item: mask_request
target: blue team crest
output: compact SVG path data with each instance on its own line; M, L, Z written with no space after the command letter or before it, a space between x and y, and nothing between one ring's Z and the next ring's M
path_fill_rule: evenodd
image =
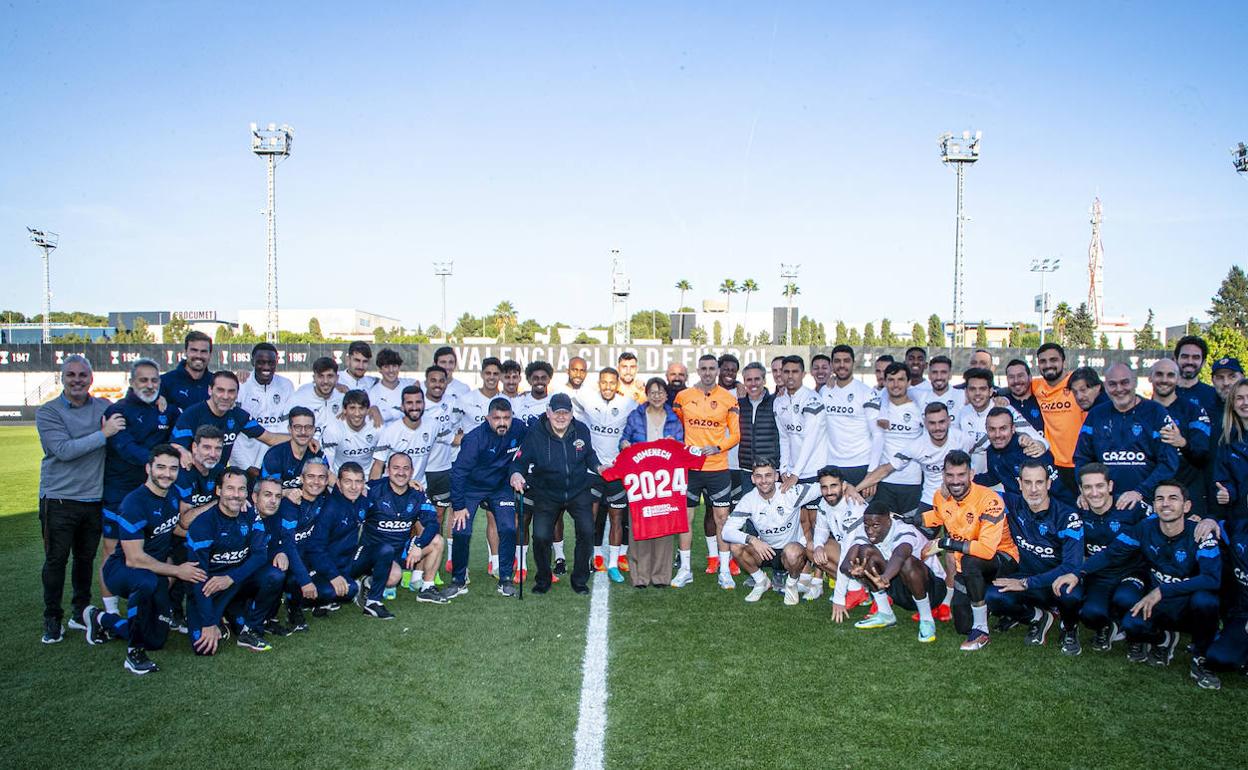
M612 407L611 412L612 416L618 416L619 411L618 407Z
M226 424L228 430L233 430L235 426L235 421L232 419L227 419Z
M409 514L413 511L414 507L414 503L409 502L406 507L406 513L410 513Z
M847 402L852 402L854 398L854 394L850 392L847 396Z
M1120 531L1121 527L1121 522L1114 520L1109 522L1109 527L1112 532L1116 533Z
M1174 555L1175 561L1181 564L1186 561L1187 555L1184 550L1175 550Z
M246 523L240 523L239 528L240 534L245 536L248 532L249 528Z
M1038 525L1038 530L1041 535L1047 535L1049 532L1049 528L1047 524L1041 521Z
M166 415L162 414L158 417L158 425L164 426L168 424L168 419Z
M1143 431L1143 427L1138 423L1133 423L1132 428L1132 434L1137 437L1140 436Z
M280 394L275 393L273 396L273 400L274 404L279 404L281 400L281 398Z

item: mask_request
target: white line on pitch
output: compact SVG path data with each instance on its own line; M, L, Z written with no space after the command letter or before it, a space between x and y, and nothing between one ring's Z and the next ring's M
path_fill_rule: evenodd
M583 676L575 741L574 770L599 770L604 767L604 748L606 725L608 630L609 609L608 604L610 582L605 572L597 572L594 579L582 671Z

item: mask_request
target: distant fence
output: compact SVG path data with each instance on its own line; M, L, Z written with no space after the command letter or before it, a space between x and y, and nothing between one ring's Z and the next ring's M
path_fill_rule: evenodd
M775 356L797 354L808 360L818 352L828 353L832 346L756 346L610 345L473 344L452 346L457 353L461 371L477 372L484 358L514 359L523 365L535 360L547 361L558 371L565 369L570 358L578 356L586 359L590 372L615 364L620 353L627 350L636 353L642 374L662 373L670 363L679 362L693 371L700 355L731 353L744 365L754 360L768 364ZM164 370L175 366L183 355L181 345L50 344L0 346L0 373L57 372L68 354L82 353L98 372L124 371L138 358L153 358ZM1100 370L1113 363L1126 363L1140 372L1169 352L1156 350L1067 349L1067 369L1088 365ZM309 371L313 360L326 356L343 365L348 344L277 344L279 371ZM393 345L372 344L374 355L385 346L398 351L404 358L403 371L419 371L432 364L437 344ZM242 369L249 366L251 345L226 344L214 347L212 368ZM888 353L901 360L906 347L858 347L855 368L858 374L870 373L877 358ZM990 348L997 374L1003 376L1005 364L1016 357L1035 367L1035 349ZM929 358L941 354L951 357L955 374L968 366L972 349L927 348Z

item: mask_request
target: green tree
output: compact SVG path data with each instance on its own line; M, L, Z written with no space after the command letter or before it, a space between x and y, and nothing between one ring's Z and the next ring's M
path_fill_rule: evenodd
M18 311L8 310L0 311L0 319L6 324L27 323L26 316L22 313Z
M425 333L429 338L440 338L444 337L443 331L441 329L437 324L432 324Z
M695 345L705 345L707 342L707 333L702 327L698 326L693 328L689 333L690 342Z
M800 294L800 288L795 283L787 283L781 293L786 298L793 298Z
M867 347L874 347L879 345L879 341L876 336L875 329L873 322L868 322L864 327L862 340L862 344Z
M1225 324L1215 322L1204 335L1209 346L1210 352L1204 369L1201 374L1202 380L1209 381L1209 362L1224 357L1234 357L1242 362L1248 359L1248 336Z
M1082 348L1092 348L1096 331L1096 325L1095 320L1085 302L1080 304L1065 326L1065 337L1071 347Z
M667 342L671 341L671 329L670 316L666 313L656 310L639 310L631 315L631 328L635 337L641 337L658 339Z
M862 338L858 329L855 327L849 330L848 343L851 347L858 348L863 344Z
M1248 335L1248 276L1240 265L1233 265L1212 300L1212 305L1209 311L1210 318L1213 324L1225 326L1243 335Z
M731 296L741 290L735 280L729 278L722 281L717 291L726 296L726 313L730 315L731 311Z
M891 319L887 318L882 318L880 326L880 332L879 336L881 345L886 346L893 346L897 344L897 339L892 330L891 323Z
M1068 343L1067 330L1067 325L1072 317L1072 312L1069 304L1063 301L1058 303L1052 312L1051 319L1051 324L1053 336L1057 342L1064 344Z
M313 317L309 319L308 328L308 334L313 340L318 341L323 339L323 335L319 318Z
M731 344L740 346L741 345L747 345L749 342L748 336L743 325L737 324L734 329L731 341Z
M1158 350L1162 348L1162 343L1159 337L1154 330L1154 311L1149 307L1145 325L1134 334L1134 347L1138 350Z
M1120 335L1117 340L1116 347L1117 350L1124 350L1123 338Z
M508 328L516 325L518 317L517 312L513 304L509 301L502 301L494 309L493 314L501 330L502 338L503 343L507 342L507 332Z
M946 338L943 324L938 315L934 314L929 316L927 327L927 339L932 346L944 346Z
M375 344L381 344L387 341L389 335L383 325L375 328L373 334Z
M849 336L846 325L842 320L837 320L835 327L835 334L834 345L847 344Z
M686 279L681 279L676 283L675 287L679 292L678 312L683 311L685 307L684 299L686 292L691 291L693 288L692 284Z
M233 341L234 333L233 327L227 324L219 325L214 336L214 344L218 345L231 343Z
M1098 343L1098 347L1103 350L1107 350L1110 349L1109 339L1106 333L1101 333Z
M133 326L129 331L125 330L124 326L119 324L117 332L112 341L119 344L150 344L155 342L155 336L151 331L145 318L140 316L135 319Z
M712 329L712 335L713 343L716 347L722 344L722 339L723 331L721 322L719 320L715 320Z
M979 348L984 348L988 347L988 339L986 323L982 320L981 320L978 325L976 332L975 346Z
M1184 334L1187 335L1200 335L1202 332L1202 327L1195 317L1189 317L1186 323Z
M826 346L827 342L827 338L825 326L822 322L818 322L815 327L814 337L812 343L818 346Z
M743 280L740 290L745 296L745 308L746 320L748 324L749 305L751 295L759 290L759 285L755 280L747 278Z
M756 345L771 345L771 340L770 336L766 330L762 330L756 337L754 341Z
M550 344L553 345L562 344L560 332L560 327L557 325L553 325L550 329L549 336Z
M187 321L179 316L170 318L169 322L163 325L162 334L162 342L166 344L181 344L190 330L190 326Z
M913 324L911 332L911 344L917 346L923 347L927 345L926 333L923 325L916 322Z
M598 340L589 336L587 332L581 331L574 339L571 344L578 344L576 345L587 344L597 344Z

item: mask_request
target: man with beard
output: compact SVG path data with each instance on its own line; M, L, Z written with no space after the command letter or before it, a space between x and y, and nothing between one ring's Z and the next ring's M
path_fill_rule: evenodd
M444 390L453 397L457 402L465 397L472 389L468 384L460 380L455 379L455 374L458 368L458 359L454 348L449 346L442 346L434 351L434 365L445 371L447 382Z
M465 434L485 422L490 410L490 403L500 395L499 386L502 374L502 365L499 359L491 356L482 360L480 373L482 384L480 388L472 390L458 400L458 405L463 413L461 428Z
M176 408L169 408L160 398L160 372L154 360L143 358L131 364L129 387L125 397L104 410L105 419L119 413L125 421L125 429L107 438L104 466L101 529L102 540L100 585L104 608L115 615L118 611L118 600L108 589L102 574L103 563L117 548L120 503L126 496L144 483L148 476L145 470L153 448L168 442L177 414Z
M825 422L828 435L829 463L840 468L848 483L859 485L877 459L871 456L872 440L872 425L879 415L879 404L871 387L853 377L854 349L847 345L837 345L831 352L831 370L834 378L823 391L826 415Z
M639 404L645 402L644 382L637 379L638 367L638 360L636 354L628 350L619 354L616 368L619 374L618 388L620 394L625 396L635 403Z
M1090 412L1092 408L1106 402L1108 398L1104 391L1104 385L1096 370L1088 366L1078 368L1071 373L1069 380L1069 386L1073 397L1076 403L1083 412L1086 421L1086 413Z
M1149 380L1153 390L1152 400L1165 407L1172 421L1161 428L1161 440L1179 452L1179 466L1175 476L1190 490L1193 515L1204 517L1207 512L1205 475L1210 462L1212 434L1211 419L1201 404L1197 393L1191 389L1181 390L1177 387L1179 379L1179 366L1172 359L1158 359L1150 369Z
M1174 359L1178 365L1179 375L1177 386L1180 391L1194 397L1214 422L1218 420L1214 415L1217 405L1217 392L1214 386L1199 381L1199 375L1208 357L1208 347L1203 338L1193 335L1186 335L1179 339L1174 348ZM1218 435L1216 429L1212 435Z
M1037 432L1044 432L1044 422L1042 410L1032 390L1032 381L1031 370L1027 363L1020 359L1013 359L1005 366L1007 386L1003 395L1011 407L1025 418Z
M1003 409L1009 414L1022 449L1029 449L1034 443L1047 450L1048 442L1022 416L1013 411L1011 407L997 407L993 405L993 374L986 369L970 369L964 375L967 403L955 416L955 426L974 443L971 453L976 473L981 474L988 471L987 454L989 443L987 437L987 418L993 409Z
M361 390L367 392L379 379L366 373L373 357L371 346L366 342L357 340L351 343L348 348L345 367L337 373L337 389L344 394L350 390Z
M937 402L944 404L951 415L956 415L961 407L966 403L965 389L954 388L950 385L952 361L948 356L939 355L932 358L927 368L929 381L923 385L910 387L909 392L911 399L923 406Z
M759 601L770 589L770 580L762 568L785 572L784 605L796 605L799 601L799 579L807 563L806 550L802 543L801 508L818 500L821 491L816 484L800 483L783 488L777 485L778 479L774 461L760 460L752 471L753 489L743 497L723 526L723 540L730 546L732 556L754 580L753 589L744 599L751 603ZM754 533L744 530L748 523Z
M730 353L724 353L717 360L719 367L719 385L725 389L735 394L738 398L744 395L744 385L737 379L741 364L738 358Z
M359 528L367 515L370 502L363 493L366 486L366 479L362 466L353 461L346 461L337 471L337 486L329 495L322 510L321 517L313 529L307 547L309 572L315 585L317 596L317 607L313 611L314 617L322 617L330 611L339 609L341 603L353 601L358 585L346 577L359 545Z
M595 571L606 571L612 582L622 583L624 579L622 572L628 570L624 520L628 505L627 494L622 481L606 481L601 476L593 475L590 480L595 529ZM588 428L595 453L602 464L608 466L613 464L620 451L620 444L629 414L639 405L618 393L618 373L609 366L600 371L598 379L599 394L586 396L583 404L585 417L582 421ZM604 565L603 543L604 538L608 549ZM563 558L562 547L556 549L556 558Z
M290 499L297 500L299 495L293 492L302 486L303 471L307 463L315 461L325 462L324 453L318 448L312 448L311 443L315 428L315 417L307 407L293 407L287 419L291 440L273 447L266 452L258 468L251 468L261 477L277 481ZM255 476L249 470L249 476Z
M668 394L667 401L668 406L674 405L676 396L687 387L688 371L686 366L677 362L672 362L667 367L665 373Z
M370 405L366 391L361 390L348 390L343 397L343 419L331 421L321 433L321 448L330 464L331 472L335 474L344 463L354 462L363 467L371 463L381 431L369 422Z
M514 406L521 396L520 387L522 376L522 369L519 363L511 359L502 362L500 369L501 396L508 399Z
M813 389L816 393L822 394L832 376L831 364L831 360L830 356L822 353L818 353L811 357L810 364L810 374L815 386Z
M403 418L387 425L379 434L373 454L370 479L374 480L382 477L388 459L395 453L407 454L412 460L412 477L417 487L423 489L426 483L426 471L437 436L437 427L424 419L425 409L424 393L418 386L410 385L405 388L402 397Z
M280 434L288 433L286 422L287 402L294 391L294 385L288 378L276 374L277 360L277 350L271 343L263 342L255 345L251 352L252 374L239 385L237 405L246 411L264 430ZM246 436L240 436L235 443L230 459L234 466L247 470L253 479L257 475L250 470L260 468L268 447Z
M1072 492L1076 491L1074 463L1074 451L1084 419L1084 410L1076 403L1069 384L1070 374L1065 371L1065 350L1059 343L1047 342L1039 347L1036 352L1037 364L1041 376L1032 379L1032 392L1041 410L1044 427L1043 432L1049 443L1062 484Z
M191 406L208 398L213 375L208 367L212 349L212 339L205 333L198 331L191 331L186 336L184 342L184 359L174 368L161 375L160 396L179 411L184 411Z
M575 356L568 360L566 376L566 381L559 391L565 393L573 400L574 419L584 420L584 410L580 400L585 396L593 395L589 389L583 389L583 385L587 375L587 362L583 357Z
M529 392L524 394L513 402L514 417L526 423L537 420L545 413L550 396L549 388L553 375L553 367L545 361L533 361L525 367L525 377L529 386Z

